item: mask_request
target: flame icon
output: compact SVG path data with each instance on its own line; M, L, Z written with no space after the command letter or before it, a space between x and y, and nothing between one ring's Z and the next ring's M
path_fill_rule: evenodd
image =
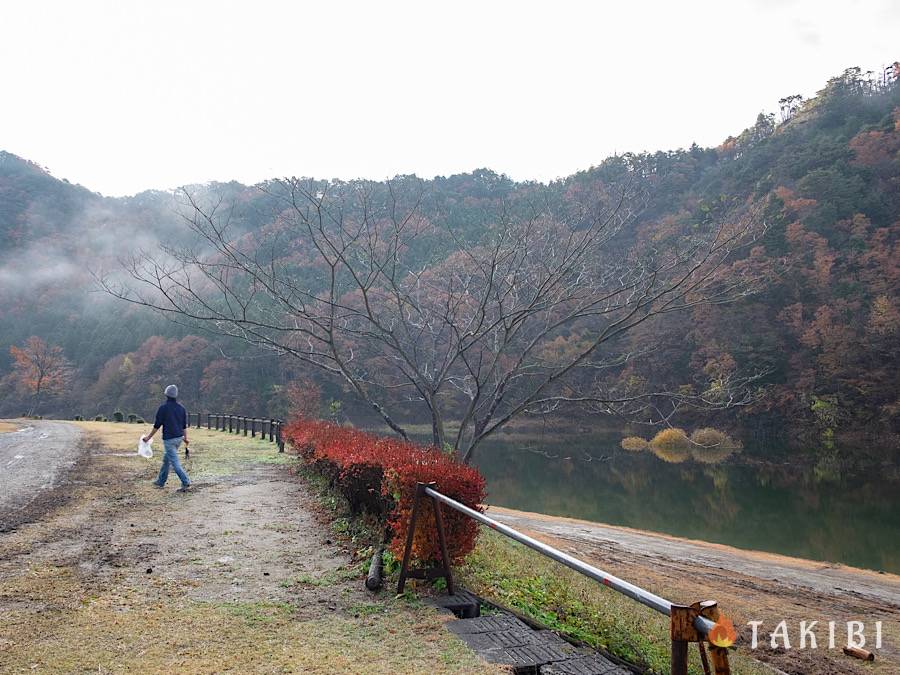
M716 624L710 630L707 637L710 643L717 647L724 648L732 646L736 640L737 636L732 620L721 614Z

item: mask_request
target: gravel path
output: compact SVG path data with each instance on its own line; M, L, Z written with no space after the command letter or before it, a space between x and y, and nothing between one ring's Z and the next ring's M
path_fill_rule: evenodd
M60 483L61 479L74 465L81 453L79 442L83 432L76 426L63 421L20 421L22 428L17 431L0 434L0 531L4 531L19 522L26 510Z

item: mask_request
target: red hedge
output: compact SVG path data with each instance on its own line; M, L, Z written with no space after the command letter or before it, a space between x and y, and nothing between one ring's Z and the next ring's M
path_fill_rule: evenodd
M284 436L305 460L331 478L332 482L348 499L354 511L369 511L388 523L393 534L390 549L398 557L402 556L413 499L417 482L435 482L438 491L475 509L482 510L485 482L477 470L438 450L395 439L378 436L322 421L301 419L292 422L284 429ZM478 527L476 522L451 509L442 507L451 559L458 564L473 549ZM413 556L420 561L435 561L440 559L431 500L422 502L413 548Z

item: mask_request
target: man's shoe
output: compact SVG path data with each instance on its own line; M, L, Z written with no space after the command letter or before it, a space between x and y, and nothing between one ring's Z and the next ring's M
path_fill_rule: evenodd
M193 485L189 484L187 485L183 485L177 490L180 492L189 492L192 486Z
M158 489L162 489L164 486L154 481L153 484L154 487Z

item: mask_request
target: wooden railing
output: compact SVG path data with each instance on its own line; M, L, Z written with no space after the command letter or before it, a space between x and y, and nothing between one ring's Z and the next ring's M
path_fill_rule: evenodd
M190 413L188 420L188 425L200 428L204 427L234 434L255 437L259 434L260 438L277 444L279 452L284 452L284 440L283 433L284 421L280 419L253 417L222 413Z

